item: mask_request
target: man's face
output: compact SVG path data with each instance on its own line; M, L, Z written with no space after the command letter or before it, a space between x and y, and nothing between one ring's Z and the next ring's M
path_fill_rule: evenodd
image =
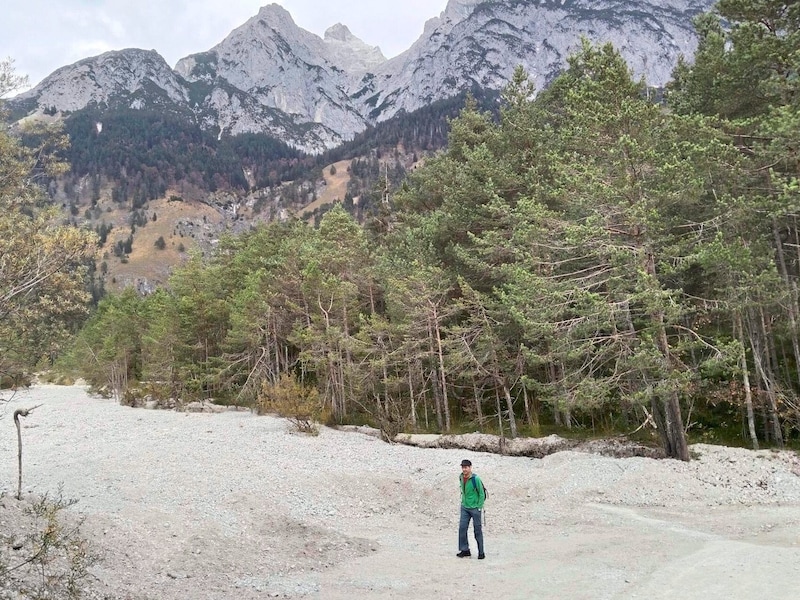
M462 474L465 479L470 478L471 476L472 467L470 466L462 466Z

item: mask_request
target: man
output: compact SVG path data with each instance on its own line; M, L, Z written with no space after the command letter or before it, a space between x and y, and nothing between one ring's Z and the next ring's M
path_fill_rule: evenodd
M468 539L468 531L470 520L473 521L474 534L478 548L478 559L485 559L482 529L482 511L486 497L483 485L479 477L472 473L472 464L470 460L466 459L461 462L462 473L459 479L461 490L461 502L459 532L459 551L456 555L460 558L471 556Z

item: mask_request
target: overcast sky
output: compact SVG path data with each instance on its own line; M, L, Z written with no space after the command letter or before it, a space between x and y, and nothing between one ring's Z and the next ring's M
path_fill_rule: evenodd
M132 47L157 50L172 67L182 57L209 49L226 37L228 33L257 14L260 7L269 4L268 0L5 0L0 15L0 59L13 58L17 75L27 75L32 86L58 68L106 51ZM391 2L384 0L275 0L290 12L298 26L321 36L328 27L338 22L347 25L352 33L369 44L380 46L385 56L392 57L406 49L421 35L425 21L441 14L448 0L402 0Z

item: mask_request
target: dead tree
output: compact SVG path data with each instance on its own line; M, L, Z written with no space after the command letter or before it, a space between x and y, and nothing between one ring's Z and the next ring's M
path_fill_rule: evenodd
M22 446L21 429L19 417L27 417L30 413L41 405L38 405L29 409L18 409L13 412L13 417L17 431L18 445L18 489L16 499L21 500L22 478Z

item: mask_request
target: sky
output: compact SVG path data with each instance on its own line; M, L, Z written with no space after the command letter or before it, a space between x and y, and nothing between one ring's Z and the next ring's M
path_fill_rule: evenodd
M273 0L5 0L0 15L0 59L12 58L16 75L27 75L32 86L60 67L108 51L133 47L157 51L173 67L180 58L209 49L221 41L233 30L257 14L259 9ZM339 22L348 26L352 33L370 45L379 46L388 59L408 48L422 33L425 21L441 14L448 0L274 0L289 11L298 26L321 36L328 27Z

